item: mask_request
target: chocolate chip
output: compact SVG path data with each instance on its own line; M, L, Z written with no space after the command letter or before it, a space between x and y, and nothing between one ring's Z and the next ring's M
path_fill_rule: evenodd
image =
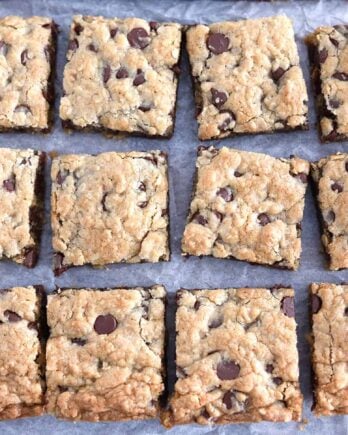
M217 376L222 380L231 380L235 379L239 376L240 370L240 366L236 363L233 361L226 361L226 360L218 363L217 368Z
M168 209L162 209L161 213L161 217L167 216L168 214Z
M348 307L346 307L344 311L344 315L347 316L348 316Z
M139 110L143 112L147 112L151 110L151 107L150 106L142 105L140 107L139 105Z
M25 252L24 256L23 265L27 267L28 268L32 268L36 265L38 257L38 253L36 249L34 248L28 248Z
M4 41L0 41L0 55L6 56L8 52L8 46Z
M143 49L144 48L148 45L150 41L149 36L147 32L144 28L139 27L133 29L127 34L127 38L129 43L132 47L137 48Z
M229 187L222 187L224 188L220 188L217 192L217 195L223 198L226 202L230 202L233 201L234 197L233 192L232 194L232 189Z
M341 104L339 100L335 99L331 99L330 101L329 99L329 103L330 107L335 109L339 107Z
M213 212L215 215L220 221L220 223L223 219L224 215L221 213L215 210Z
M197 212L197 213L194 214L192 218L192 221L194 221L199 224L204 226L204 225L208 224L208 220L203 216Z
M159 26L159 23L155 21L151 21L150 20L149 25L152 31L153 30L157 30Z
M312 314L317 314L320 309L322 305L322 301L320 297L318 295L314 294L312 294L311 297L311 308Z
M276 70L272 71L272 77L274 81L277 81L285 74L286 70L282 69L284 68L278 67Z
M173 65L171 69L172 69L172 70L176 75L180 75L181 71L180 67L176 64L174 65Z
M212 102L215 107L220 108L227 100L227 94L224 92L216 90L218 89L212 88L211 91L212 98Z
M117 322L114 316L110 314L105 314L107 315L99 315L96 319L94 325L94 329L99 335L104 334L109 334L113 332L117 327Z
M335 220L336 216L334 212L335 211L330 210L327 215L326 220L327 224L332 224Z
M345 169L348 173L348 161L346 162L345 163Z
M278 386L282 384L283 382L282 378L280 377L273 377L272 379L274 383Z
M348 74L344 72L338 72L334 73L332 77L333 77L341 81L348 81Z
M106 83L107 83L110 78L111 74L111 69L110 65L106 65L105 67L104 65L103 72L103 82Z
M68 387L59 385L58 388L60 393L63 393L68 391Z
M335 39L331 37L329 37L330 42L336 47L340 46L339 45L339 41L338 41Z
M31 113L30 107L28 105L22 104L21 105L17 105L14 110L14 112L19 113L24 113L26 115L30 113Z
M210 419L210 415L206 409L207 408L204 408L201 413L201 416L206 419Z
M318 59L319 63L324 63L326 60L328 56L328 50L325 48L324 48L318 52Z
M118 28L112 28L114 29L110 29L110 37L113 38L115 37L118 32Z
M144 192L146 191L146 186L144 182L140 182L138 189L141 191L145 191Z
M304 184L308 183L308 175L306 173L302 172L300 173L299 173L293 176L298 179Z
M104 193L102 197L102 198L101 202L103 211L108 211L107 207L106 206L106 198L108 195L108 193Z
M29 59L28 55L28 51L27 49L25 50L21 53L21 62L23 66L24 64L24 67Z
M133 85L136 86L138 86L144 83L145 81L144 73L140 68L139 70L138 68L137 73L133 81Z
M70 40L68 46L68 50L70 50L74 52L76 51L79 46L78 40L76 39L72 39L74 40Z
M12 175L11 178L8 179L3 181L3 187L6 191L10 192L14 192L16 189L16 180L14 175Z
M197 300L194 305L194 308L197 312L199 308L200 308L201 304L199 300Z
M283 298L281 302L281 309L286 316L291 317L295 317L294 300L294 298L292 297L287 296Z
M230 123L236 119L234 114L230 111L225 110L220 112L221 113L225 113L228 115L224 121L219 125L219 129L222 131L227 131L230 124Z
M84 346L87 342L87 340L86 339L78 338L72 338L71 341L73 344L77 344L79 346Z
M59 184L61 186L64 182L67 177L67 173L63 173L63 172L59 170L57 175L56 180L57 184Z
M266 372L268 373L272 373L274 369L274 368L273 364L267 364L266 367Z
M129 75L127 69L123 67L122 67L117 71L116 76L116 78L119 79L128 78Z
M225 405L227 409L231 409L233 406L234 401L235 403L235 394L231 391L227 391L224 395L222 401L224 405Z
M75 24L74 31L77 35L81 35L79 34L84 30L83 26L81 26L78 22L77 24Z
M235 177L241 177L243 174L237 171L235 171L234 174Z
M343 191L343 187L340 183L336 182L332 184L331 187L332 190L338 192L336 193L341 193Z
M336 129L332 130L329 134L325 136L325 140L331 141L335 141L338 137L338 134L336 130L334 130Z
M37 323L38 322L29 322L27 325L28 329L33 330L38 330L39 326Z
M223 318L221 317L214 319L210 322L208 326L209 326L209 328L213 329L217 328L223 324Z
M47 102L52 103L54 99L54 93L51 87L48 88L46 87L42 89L42 94L44 98L45 98Z
M219 33L210 33L207 39L207 48L214 54L220 54L224 52L228 51L229 42L230 42L229 38L224 35L225 34Z
M258 215L258 220L261 226L264 226L270 223L271 221L269 217L266 213L262 213Z
M98 50L93 43L89 44L87 47L90 51L97 52Z
M63 273L68 269L68 266L67 265L63 265L64 255L61 253L55 253L53 257L53 264L54 274L55 276L59 276Z
M5 309L4 314L8 319L9 322L17 322L21 320L23 318L16 313L10 310L6 310Z
M138 205L140 208L144 208L148 205L148 201L146 201L138 203Z

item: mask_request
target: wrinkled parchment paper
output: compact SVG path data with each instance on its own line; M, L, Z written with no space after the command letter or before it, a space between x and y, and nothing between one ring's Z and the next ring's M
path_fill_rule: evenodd
M310 282L339 282L348 280L348 271L330 272L325 268L325 260L320 242L320 233L311 188L307 193L302 238L303 250L300 270L296 272L278 270L231 260L191 258L187 260L180 257L180 241L190 200L198 142L193 99L186 55L183 55L175 134L169 141L142 138L108 139L99 134L75 133L69 136L63 132L57 116L53 133L46 136L17 133L0 134L0 146L4 147L41 149L61 153L94 153L113 150L117 151L162 149L169 153L171 236L172 259L169 263L129 265L124 264L111 266L103 270L82 267L69 270L56 280L51 270L51 237L49 221L49 201L50 183L47 168L46 217L40 260L37 267L32 271L8 262L0 262L0 288L19 285L44 284L49 293L57 286L76 287L148 286L157 283L163 283L170 294L168 321L170 336L168 357L169 383L172 390L174 375L174 292L181 287L190 288L205 288L251 286L271 286L277 283L293 286L296 290L296 319L298 323L298 344L300 359L301 386L305 399L303 424L294 423L274 424L266 423L223 426L219 427L183 426L172 429L170 433L181 435L189 432L193 434L293 434L298 432L342 435L348 432L348 417L315 418L310 412L311 402L310 357L308 341L309 324L307 312L307 288ZM301 60L309 91L310 131L240 137L211 142L244 150L269 153L274 156L288 156L293 153L312 161L331 153L348 150L348 143L320 145L316 131L313 95L309 82L309 69L307 53L302 37L319 25L327 24L348 23L348 1L294 1L264 2L199 0L195 1L163 0L0 0L0 15L41 15L52 16L60 26L56 89L60 93L69 25L72 14L98 15L124 17L133 16L160 21L178 21L184 23L222 21L285 14L293 19ZM36 418L0 423L0 434L111 434L157 434L167 432L158 421L120 423L68 423L46 416ZM56 114L58 110L59 95L56 104Z

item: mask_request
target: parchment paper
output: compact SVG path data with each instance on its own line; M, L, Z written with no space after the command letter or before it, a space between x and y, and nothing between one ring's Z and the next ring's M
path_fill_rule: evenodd
M308 341L309 324L307 312L307 289L310 282L335 282L348 281L348 271L328 272L320 241L320 233L311 188L307 192L302 240L303 250L300 269L296 272L278 270L231 260L204 259L192 258L185 260L180 256L180 243L190 200L198 141L194 105L186 55L183 56L175 134L170 141L138 138L108 139L97 133L66 135L56 115L54 132L46 136L17 133L0 134L0 146L4 147L41 149L61 153L95 153L112 150L142 150L161 149L169 152L170 171L171 261L167 263L111 266L103 270L82 267L69 270L58 279L54 279L51 269L52 256L49 217L49 194L50 190L49 169L47 169L46 220L39 264L33 271L9 262L0 262L0 288L19 285L44 284L49 293L57 286L76 287L146 286L158 283L164 284L170 294L168 324L170 338L168 355L169 383L172 390L174 375L174 292L181 287L190 288L205 288L251 286L271 286L277 283L293 286L296 290L296 319L298 323L298 346L300 358L301 386L305 399L303 424L293 423L275 424L267 423L205 427L194 425L173 428L169 433L186 434L273 434L315 433L343 435L348 433L348 417L315 418L310 411L311 403L310 357ZM274 156L288 156L293 153L312 161L338 151L348 151L348 142L320 145L316 131L313 95L309 80L309 69L307 53L302 37L321 24L348 23L348 1L283 1L271 3L264 2L199 0L195 1L155 0L130 1L118 0L0 0L0 15L41 15L52 16L60 26L56 90L60 94L69 25L73 13L124 17L132 16L161 21L178 21L183 23L208 22L285 14L293 19L302 64L309 92L310 131L240 137L210 142L246 150L269 153ZM45 417L0 423L0 434L121 434L157 434L167 432L158 421L119 423L68 423L46 415ZM56 114L58 110L59 95L56 97Z

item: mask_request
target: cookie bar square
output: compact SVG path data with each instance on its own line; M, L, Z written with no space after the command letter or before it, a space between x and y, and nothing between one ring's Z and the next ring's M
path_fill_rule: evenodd
M322 225L322 242L329 259L329 269L334 270L348 268L348 216L347 212L348 208L348 154L339 153L337 154L328 156L311 165L312 169L311 174L316 186L318 207Z
M187 222L182 241L182 254L200 256L209 255L219 258L233 258L250 262L290 269L298 269L301 250L301 224L304 206L304 200L310 163L294 156L289 159L275 158L267 155L224 148L219 149L212 147L207 148L199 147L198 152L195 188Z
M164 388L164 383L165 289L161 285L149 288L119 289L65 289L48 296L47 316L50 333L47 345L47 411L58 417L72 420L111 421L155 418L159 411L159 400Z
M209 25L194 25L188 29L186 36L197 111L198 135L201 140L220 138L242 134L250 134L298 129L307 129L307 92L300 64L291 21L286 16L280 16L234 22L222 22Z
M126 263L169 261L168 224L169 220L168 203L167 155L160 151L119 153L109 152L96 155L63 155L53 160L52 167L52 215L53 247L56 252L54 262L55 273L58 275L63 272L70 266L89 264L99 266L111 263L128 262Z
M44 380L44 357L45 317L44 313L45 295L42 286L32 286L28 287L18 287L0 290L0 414L0 420L40 415L43 413L45 385Z
M314 90L316 94L316 103L318 115L318 120L321 138L322 142L339 141L348 139L348 25L337 25L330 27L320 27L306 38L309 49L309 55L312 68L311 72Z
M310 288L312 319L312 360L314 388L314 401L312 409L316 415L329 415L348 414L348 378L347 374L348 356L348 285L338 285L326 283L313 283Z
M60 107L60 116L65 127L71 129L86 129L100 130L110 134L125 133L154 137L169 137L173 134L179 69L178 65L181 45L181 25L174 23L166 23L148 22L139 18L111 19L78 15L74 17L72 22L63 83L64 93Z
M8 258L29 268L35 267L38 257L41 231L43 222L44 212L43 198L44 194L44 175L45 153L28 149L26 150L0 148L0 259Z
M177 294L176 337L176 351L177 379L174 393L170 401L169 409L164 415L163 423L167 426L195 422L201 424L254 422L266 420L271 421L288 421L301 419L302 400L299 381L298 355L296 345L296 323L294 317L294 289L276 287L272 289L249 288L205 290L180 290Z
M54 96L54 76L57 26L51 18L41 17L36 16L28 18L9 16L0 19L0 131L15 130L25 130L44 133L49 131L52 125L53 119L52 113Z

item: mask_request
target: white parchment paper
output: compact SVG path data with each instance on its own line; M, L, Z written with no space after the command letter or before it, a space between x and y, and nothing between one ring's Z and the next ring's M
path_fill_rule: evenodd
M305 398L304 424L293 423L275 424L267 423L205 427L195 425L173 428L169 433L178 434L273 434L313 433L342 435L348 433L348 417L315 418L310 412L311 402L310 357L308 340L309 324L307 312L307 289L310 282L335 282L348 281L348 271L328 272L320 241L320 233L311 188L307 193L302 238L303 250L300 270L296 272L278 270L231 260L204 259L192 258L185 260L180 256L180 242L190 200L198 141L193 98L186 55L183 56L175 134L169 141L142 138L108 139L99 134L75 133L69 136L63 132L57 116L53 133L46 136L17 133L0 134L0 146L4 147L41 149L61 153L96 153L112 150L120 151L161 149L169 152L171 236L172 259L169 263L129 265L115 265L103 270L96 270L86 267L71 269L56 280L51 270L51 237L49 219L49 202L50 182L47 167L46 218L40 259L37 267L33 271L8 262L0 262L0 288L19 285L44 284L48 292L59 286L80 287L85 286L100 287L149 285L163 283L170 294L168 311L169 345L168 359L169 383L172 389L174 376L174 292L181 287L190 288L206 288L250 286L271 286L277 283L293 286L296 290L296 319L298 323L298 346L300 358L301 386ZM274 156L288 156L293 153L312 161L338 151L348 151L348 142L320 145L316 131L313 95L309 81L309 64L303 37L319 25L327 24L348 23L348 1L290 1L268 2L197 0L133 0L0 0L0 16L13 15L41 15L52 16L60 26L56 87L56 92L60 94L69 25L72 15L77 13L115 17L133 16L160 21L176 21L184 23L221 21L284 14L293 19L302 64L309 92L310 131L239 137L211 142L244 150L269 153ZM140 434L157 434L167 432L158 421L119 423L68 423L46 416L36 418L0 423L0 434ZM60 95L56 100L56 113Z

